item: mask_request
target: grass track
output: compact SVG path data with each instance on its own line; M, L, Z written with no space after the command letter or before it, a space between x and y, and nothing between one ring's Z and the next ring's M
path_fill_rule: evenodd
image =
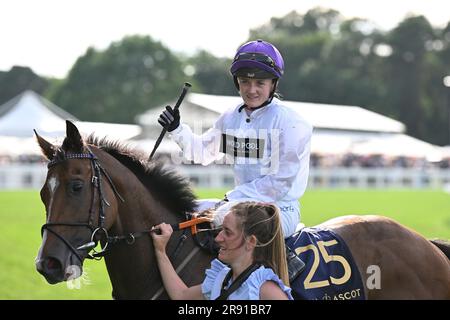
M40 227L44 222L44 209L37 191L20 191L16 192L0 192L0 299L111 299L111 288L104 263L96 261L85 261L85 269L88 274L79 281L81 289L69 289L67 284L49 285L35 270L34 261L41 242L40 233ZM317 191L307 191L302 201L302 221L308 226L318 224L330 218L348 214L378 214L388 216L430 238L438 237L445 239L450 239L450 195L446 193L437 191L405 191L325 190ZM197 190L198 198L221 198L226 190Z

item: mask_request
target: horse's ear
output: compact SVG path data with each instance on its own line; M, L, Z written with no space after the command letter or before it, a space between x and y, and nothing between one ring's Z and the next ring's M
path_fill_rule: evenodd
M75 152L83 152L84 148L84 143L82 138L77 127L70 121L66 119L66 137L63 143L63 149L67 151L67 150L71 150Z
M47 141L39 135L36 131L37 130L33 130L37 139L37 141L41 149L44 156L49 160L53 160L54 154L55 156L56 147Z

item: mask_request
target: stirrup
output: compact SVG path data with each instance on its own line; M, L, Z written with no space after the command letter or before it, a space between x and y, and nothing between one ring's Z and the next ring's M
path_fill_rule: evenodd
M305 267L305 263L299 258L297 254L291 250L287 245L286 247L286 253L288 270L289 280L290 284L292 284L295 280L301 273Z

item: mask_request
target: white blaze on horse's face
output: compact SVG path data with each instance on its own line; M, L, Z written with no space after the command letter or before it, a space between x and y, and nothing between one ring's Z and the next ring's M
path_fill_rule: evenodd
M59 185L59 181L57 177L58 176L53 175L52 176L48 178L47 183L46 185L49 191L50 195L49 204L47 210L47 221L50 221L51 210L53 202L53 199L55 192ZM45 243L47 239L47 233L45 229L43 233L43 238L41 246L39 249L38 254L35 260L37 262L36 263L41 260L42 260L42 251Z
M53 199L55 192L59 185L59 181L57 177L58 176L53 175L48 179L47 186L48 188L50 193L50 197L48 209L47 215L48 213L48 219L50 218Z

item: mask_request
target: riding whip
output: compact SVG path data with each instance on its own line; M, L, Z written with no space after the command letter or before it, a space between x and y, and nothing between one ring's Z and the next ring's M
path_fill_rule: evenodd
M176 103L174 107L174 111L176 111L178 109L182 102L188 90L191 86L191 84L187 82L185 82L184 85L182 92ZM156 142L154 147L149 157L148 161L150 161L160 144L164 136L167 131L167 127L169 127L168 126L164 127Z

